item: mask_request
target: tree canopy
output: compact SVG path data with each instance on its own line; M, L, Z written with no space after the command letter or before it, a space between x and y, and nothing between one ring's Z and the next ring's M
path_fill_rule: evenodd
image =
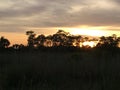
M51 48L56 47L70 47L85 48L94 48L92 47L97 48L118 48L120 45L120 37L116 37L118 36L114 34L110 36L101 36L99 39L95 38L84 37L81 35L73 35L68 32L67 32L63 30L58 30L55 34L46 36L44 34L36 35L37 34L33 31L26 31L26 35L28 36L27 42L27 46L25 46L22 44L15 44L11 46L13 48L11 49L18 50L27 48L32 49L38 49L42 47L53 47ZM10 45L10 41L7 39L3 37L0 37L0 49L5 49L10 48L9 45ZM96 44L93 43L95 42Z
M8 48L9 44L10 46L10 41L7 39L3 37L1 37L0 40L0 48Z

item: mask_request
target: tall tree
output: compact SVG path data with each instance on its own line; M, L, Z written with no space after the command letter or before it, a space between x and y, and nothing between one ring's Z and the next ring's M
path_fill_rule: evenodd
M27 30L26 35L28 35L28 46L32 48L32 46L33 48L35 43L35 39L36 33L35 35L34 31L28 31Z
M45 35L41 34L40 36L39 34L37 38L36 36L35 43L37 46L37 47L44 46L45 38L46 38Z
M83 39L82 36L78 35L79 36L74 36L74 44L76 47L80 47L80 43L82 40Z
M9 44L10 46L10 41L7 39L3 37L1 37L0 40L0 48L8 48Z
M60 46L67 46L68 38L69 33L62 30L58 30L58 32L54 34L52 38L53 43L54 47L55 45Z
M111 36L106 37L104 36L100 37L100 38L99 42L97 46L100 47L108 47L106 48L111 47L118 47L119 41L120 43L119 37L118 37L114 34Z

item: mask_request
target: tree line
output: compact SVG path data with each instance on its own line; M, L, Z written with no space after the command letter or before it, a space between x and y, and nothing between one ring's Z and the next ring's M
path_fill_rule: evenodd
M26 31L26 35L28 36L27 42L27 46L25 46L22 44L15 44L11 46L10 45L10 41L7 39L3 37L0 38L0 48L1 50L6 49L10 49L10 48L15 50L26 49L24 48L34 49L38 49L42 47L42 48L46 48L46 47L50 48L59 47L64 47L68 48L66 47L82 48L92 48L88 45L81 45L81 43L93 41L97 41L97 43L95 47L93 48L118 48L120 43L120 37L118 37L114 34L111 36L103 36L98 39L94 38L90 39L89 37L83 37L80 35L73 35L68 32L67 32L63 30L58 30L55 34L46 36L43 34L37 36L35 32L33 31Z

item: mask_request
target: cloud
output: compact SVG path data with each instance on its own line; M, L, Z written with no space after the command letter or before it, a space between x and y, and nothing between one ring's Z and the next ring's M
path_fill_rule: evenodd
M116 3L119 3L120 1L118 0L5 0L1 0L0 2L2 6L0 6L0 20L1 18L0 25L0 31L9 31L9 32L18 30L17 31L19 32L23 30L24 32L24 26L28 26L30 28L38 28L57 27L73 27L82 25L95 26L119 26L120 24L120 9L119 11L120 6Z
M120 0L110 0L113 2L117 4L120 4Z

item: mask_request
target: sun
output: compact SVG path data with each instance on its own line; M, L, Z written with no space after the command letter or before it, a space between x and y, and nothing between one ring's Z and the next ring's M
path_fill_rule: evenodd
M87 42L83 42L82 45L85 46L90 46L91 48L95 47L97 43L96 43L92 41L89 42L88 40Z

